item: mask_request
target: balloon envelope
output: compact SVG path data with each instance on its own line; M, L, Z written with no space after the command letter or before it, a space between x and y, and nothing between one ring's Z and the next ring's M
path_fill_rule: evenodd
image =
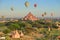
M13 11L13 8L11 8L11 11Z
M53 13L51 13L51 16L53 16Z
M3 18L4 18L4 16L0 16Z
M44 15L46 15L46 12L44 12Z
M37 7L37 4L34 4L34 7Z
M26 8L27 7L29 6L29 2L27 0L25 3Z
M44 17L44 14L42 14L42 17Z

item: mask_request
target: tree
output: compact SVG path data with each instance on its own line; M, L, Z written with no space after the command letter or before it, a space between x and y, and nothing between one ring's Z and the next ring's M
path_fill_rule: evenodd
M6 34L11 32L11 30L10 29L6 29L2 32Z
M19 24L15 23L10 23L12 24L8 25L8 28L12 30L15 30L20 28Z
M5 26L5 23L0 23L0 27Z
M42 28L42 25L37 22L35 22L31 25L33 26L31 27Z

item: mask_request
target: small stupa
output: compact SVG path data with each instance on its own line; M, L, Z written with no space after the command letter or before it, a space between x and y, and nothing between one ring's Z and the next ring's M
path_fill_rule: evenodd
M20 33L19 35L18 30L14 30L16 31L13 31L11 37L14 38L20 38Z

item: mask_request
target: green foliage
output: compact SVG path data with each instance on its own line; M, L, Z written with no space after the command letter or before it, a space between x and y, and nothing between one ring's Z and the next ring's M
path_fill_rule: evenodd
M8 36L7 35L5 40L10 40L12 39Z
M42 40L40 38L36 38L36 40Z
M25 21L30 24L34 23L30 20Z
M0 27L5 26L5 23L0 23Z
M19 24L15 23L12 23L7 27L12 30L19 29L20 28Z
M59 27L55 25L57 24L53 24L52 27L52 28L56 28L57 29Z
M12 40L21 40L18 38L14 38L16 39L12 38Z
M27 33L36 32L44 35L44 37L42 38L36 38L36 40L53 40L51 39L55 40L58 35L60 35L60 31L56 29L58 27L55 25L55 21L54 23L52 22L45 22L45 20L41 20L33 21L28 20L26 21L19 20L18 22L10 22L4 23L0 23L0 30L3 29L5 30L1 30L6 34L12 31L13 30L17 30L15 29L20 30L22 30L24 34L25 33L27 35L29 34ZM48 31L48 27L52 28L52 30L50 31ZM12 40L8 37L6 37L6 40ZM21 40L19 39L12 39L15 40ZM5 27L2 27L3 26Z
M6 34L11 32L11 30L10 29L6 29L2 32Z

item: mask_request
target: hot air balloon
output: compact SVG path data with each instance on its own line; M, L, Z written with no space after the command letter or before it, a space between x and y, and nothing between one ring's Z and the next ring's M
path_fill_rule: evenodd
M0 17L4 20L5 17L3 16Z
M53 16L53 13L51 13L51 16Z
M37 4L34 4L34 7L37 7Z
M4 16L0 16L3 18L4 18Z
M46 15L46 12L44 12L44 15Z
M25 3L26 8L27 7L29 6L29 2L27 0Z
M44 14L42 14L42 17L44 17Z
M11 9L12 12L14 10L12 6Z

